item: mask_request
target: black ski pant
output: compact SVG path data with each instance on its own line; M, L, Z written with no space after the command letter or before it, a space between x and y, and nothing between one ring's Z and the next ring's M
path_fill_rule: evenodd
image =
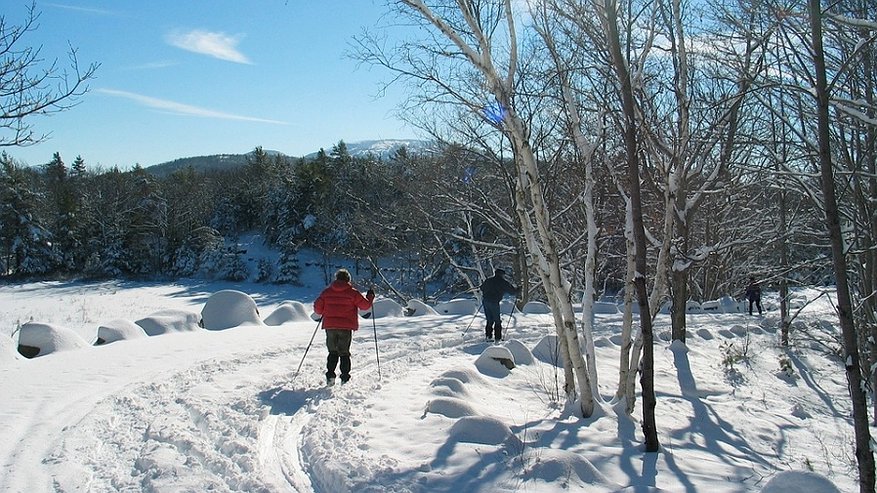
M761 300L757 298L750 298L749 300L749 304L748 309L749 315L752 315L753 307L754 303L756 307L760 316L762 313L762 309Z
M350 349L353 331L348 329L326 329L326 340L328 352L326 377L329 379L334 379L336 375L335 371L340 360L340 376L343 383L350 379L351 362L350 355Z
M500 307L499 301L496 302L484 300L483 303L483 307L486 319L486 338L489 339L502 340L502 331Z

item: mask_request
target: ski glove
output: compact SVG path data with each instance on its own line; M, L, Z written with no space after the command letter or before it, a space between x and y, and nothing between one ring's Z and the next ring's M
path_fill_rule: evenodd
M312 313L311 316L312 320L317 321L321 321L322 317L321 315L314 313Z
M370 288L367 292L366 297L369 301L370 301L374 300L375 296L375 294L374 290Z

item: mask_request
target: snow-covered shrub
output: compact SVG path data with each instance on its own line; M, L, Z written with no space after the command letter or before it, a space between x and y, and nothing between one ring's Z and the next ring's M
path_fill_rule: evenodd
M779 355L779 375L789 378L793 378L795 375L795 371L790 358L786 355Z
M256 282L262 283L271 280L275 277L274 270L274 266L270 260L265 258L259 258L257 267L258 271L256 277Z

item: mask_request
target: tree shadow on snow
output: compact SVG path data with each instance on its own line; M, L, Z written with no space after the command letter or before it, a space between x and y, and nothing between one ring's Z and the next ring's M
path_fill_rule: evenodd
M741 434L735 430L732 424L722 419L714 408L700 398L686 350L679 348L673 350L675 363L682 397L691 404L693 413L690 419L689 426L671 433L672 440L688 442L688 448L697 449L741 472L739 477L745 477L751 474L751 468L756 464L771 470L773 466L762 458L763 452L755 451ZM672 454L664 454L666 462L669 467L685 486L686 491L697 491L694 486L675 462ZM691 442L691 435L699 435L703 441L703 445Z

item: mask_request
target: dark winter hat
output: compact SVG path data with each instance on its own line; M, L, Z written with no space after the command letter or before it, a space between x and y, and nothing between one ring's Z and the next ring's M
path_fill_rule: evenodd
M347 282L351 282L351 277L349 271L346 271L348 270L342 268L337 271L335 276L336 280Z

